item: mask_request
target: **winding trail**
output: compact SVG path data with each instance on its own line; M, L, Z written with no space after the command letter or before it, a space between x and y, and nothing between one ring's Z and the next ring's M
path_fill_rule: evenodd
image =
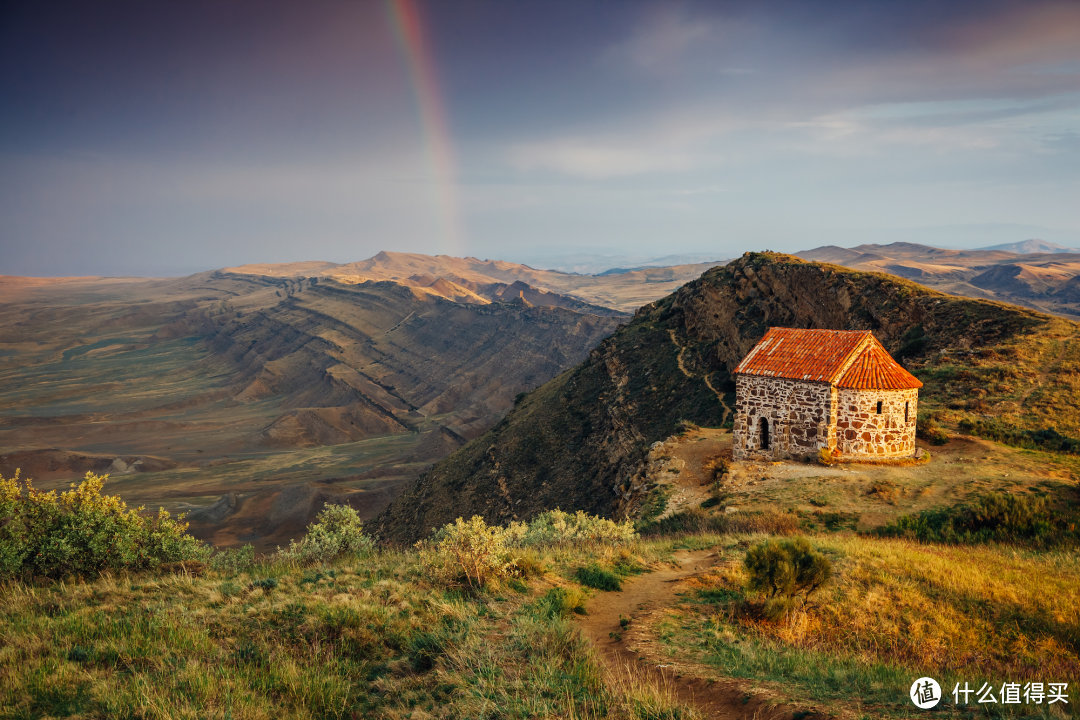
M687 370L684 363L683 358L687 348L679 344L676 337L676 333L674 329L669 328L668 331L672 342L679 350L677 357L677 365L685 377L693 379L696 375ZM732 412L731 408L727 405L721 393L715 389L710 380L708 374L701 377L709 389L714 393L724 410L720 425L724 425Z
M713 566L718 558L714 549L694 552L681 552L675 555L680 567L666 567L625 583L622 592L600 592L586 604L588 614L579 621L583 632L597 650L599 658L617 682L629 676L640 682L646 682L675 695L680 701L697 709L703 717L713 720L784 720L822 718L826 716L784 704L777 704L769 694L745 681L715 677L715 671L703 666L680 663L678 657L661 656L652 633L650 619L663 617L664 609L674 603L677 583ZM627 628L621 628L620 621L623 617L632 619Z

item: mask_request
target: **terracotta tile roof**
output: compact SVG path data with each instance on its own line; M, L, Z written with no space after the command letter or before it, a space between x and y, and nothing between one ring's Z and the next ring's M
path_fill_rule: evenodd
M866 345L836 383L838 387L861 389L910 389L922 387L922 383L894 360L875 338L872 342Z
M825 382L851 388L876 389L918 388L923 385L894 361L869 331L848 331L769 328L765 336L741 362L734 372L738 374L775 377Z

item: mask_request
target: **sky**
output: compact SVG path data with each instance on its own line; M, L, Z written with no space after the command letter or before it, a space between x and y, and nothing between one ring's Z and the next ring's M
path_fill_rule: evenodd
M0 2L0 275L178 275L244 263L314 260L353 262L387 250L532 262L578 253L660 256L682 253L735 257L748 250L796 251L829 244L906 241L953 247L976 247L1036 238L1080 247L1080 2L905 2L699 2L516 0L94 1Z

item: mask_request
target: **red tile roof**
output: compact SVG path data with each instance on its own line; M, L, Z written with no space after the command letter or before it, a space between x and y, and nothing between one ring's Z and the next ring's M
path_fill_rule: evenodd
M894 360L875 338L871 337L872 342L866 345L836 383L837 387L861 389L910 389L922 387L922 383Z
M769 328L765 336L741 362L735 370L736 374L776 377L825 382L843 387L865 389L897 389L922 387L922 383L896 363L869 331L848 331Z

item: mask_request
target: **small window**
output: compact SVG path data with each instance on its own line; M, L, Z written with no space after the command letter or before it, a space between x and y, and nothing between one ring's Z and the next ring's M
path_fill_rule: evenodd
M910 404L909 402L905 402L905 413L904 415L905 423L909 422L909 408Z
M882 414L883 405L883 401L879 400L877 403L876 409L876 413L880 415L881 414Z
M769 427L768 421L765 417L761 417L759 423L759 447L763 450L767 450L770 448Z

